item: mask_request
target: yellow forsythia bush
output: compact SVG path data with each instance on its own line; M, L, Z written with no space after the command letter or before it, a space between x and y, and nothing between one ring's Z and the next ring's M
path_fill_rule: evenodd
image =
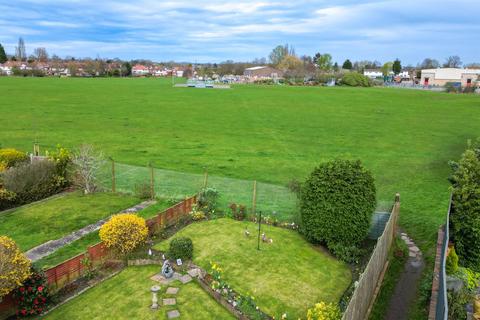
M103 225L99 231L99 235L101 239L108 248L114 249L117 253L124 254L128 253L146 241L148 234L148 229L144 219L134 214L118 214L113 216L110 220Z
M6 295L14 289L22 285L23 281L30 277L31 273L31 262L20 250L16 244L11 238L4 236L0 236L0 298Z
M7 148L5 149L0 149L0 162L4 167L8 168L20 163L28 160L28 157L26 153L17 150L12 148Z
M328 304L324 302L320 302L320 303L315 304L314 308L308 310L307 315L307 320L337 320L341 319L341 313L339 308L337 305L330 303Z

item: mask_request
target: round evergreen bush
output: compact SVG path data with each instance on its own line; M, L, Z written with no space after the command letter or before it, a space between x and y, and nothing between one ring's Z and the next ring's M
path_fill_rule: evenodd
M356 246L367 237L372 214L376 206L376 191L373 178L370 172L364 168L360 161L334 160L322 164L314 170L303 185L300 198L301 202L300 214L301 230L310 242L325 244L331 248L336 244L343 244L347 246Z
M171 240L168 252L168 257L174 259L191 260L193 256L193 244L191 239L187 237L181 237Z

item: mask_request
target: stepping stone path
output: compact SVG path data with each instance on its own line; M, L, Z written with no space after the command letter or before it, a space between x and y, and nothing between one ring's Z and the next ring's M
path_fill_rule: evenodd
M165 298L167 299L163 299L163 305L167 306L176 305L176 299L174 298Z
M186 274L187 275L182 275L184 276L180 277L180 281L184 284L188 283L192 281L192 277L190 275Z
M171 319L180 317L180 312L177 310L171 310L173 311L168 311L167 314L168 319Z
M200 269L196 268L192 268L194 269L189 269L187 272L192 278L197 277L200 275Z
M26 256L33 262L37 261L53 253L59 249L91 233L100 229L102 225L108 221L111 217L107 217L107 218L100 220L96 223L92 224L73 232L66 236L62 238L54 240L51 240L31 249L26 252ZM119 213L131 213L140 211L153 204L157 202L149 200L150 201L145 201L135 206L122 211Z
M410 304L415 300L419 280L420 280L424 264L421 251L407 234L402 232L400 235L401 239L408 245L408 258L405 264L404 269L395 287L394 292L390 300L386 315L384 319L391 320L400 320L407 319L407 312L404 311L409 309Z
M181 280L182 275L176 272L174 274L171 278L165 278L160 271L160 273L159 273L155 275L150 278L152 280L161 283L159 284L167 285L176 280Z
M166 294L172 295L176 295L178 293L179 289L179 288L174 287L170 287L168 288L167 289Z

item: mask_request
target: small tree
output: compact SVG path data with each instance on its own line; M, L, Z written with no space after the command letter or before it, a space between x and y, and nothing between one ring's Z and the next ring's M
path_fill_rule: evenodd
M99 232L100 239L104 242L106 247L113 249L117 254L126 255L146 241L148 234L148 229L144 219L133 214L116 214L109 221L102 226Z
M346 59L342 66L343 69L351 70L353 67L353 66L352 62L348 59Z
M0 43L0 63L4 63L9 60L8 59L5 51L3 46Z
M463 265L480 272L480 146L475 146L470 143L458 163L450 163L454 171L451 178L452 186L452 196L454 211L450 217L451 231L451 237L455 244L456 251Z
M402 69L401 63L399 59L397 59L393 62L392 69L395 75L401 74L400 73Z
M90 145L82 145L77 152L74 153L72 157L72 162L75 167L75 173L74 182L76 186L84 190L84 193L87 194L95 192L98 188L97 181L97 174L99 170L103 165L105 161L102 154L98 152Z
M309 241L326 244L330 247L340 244L347 246L356 246L365 239L368 232L372 215L376 205L376 191L373 178L370 172L364 168L360 161L334 160L322 164L313 171L302 187L301 197L301 230Z
M31 264L30 260L22 253L16 244L11 238L4 236L0 236L0 299L9 293L14 289L22 285L22 284L31 274L30 268Z

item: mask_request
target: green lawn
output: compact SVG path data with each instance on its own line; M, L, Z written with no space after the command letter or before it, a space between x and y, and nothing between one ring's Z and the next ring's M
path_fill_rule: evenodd
M141 201L133 196L123 194L101 193L97 193L89 195L84 195L79 192L75 192L58 197L12 210L0 214L0 234L9 236L14 239L21 249L25 251L50 240L58 239L70 233L136 204Z
M322 252L321 248L316 248L307 243L297 232L270 226L262 226L268 237L273 239L273 244L261 244L261 250L257 251L257 238L255 234L256 225L250 222L240 222L225 218L206 222L195 223L178 232L175 236L186 236L192 239L194 246L194 262L209 271L211 261L217 263L224 269L224 276L234 289L244 294L251 294L255 297L260 308L279 319L283 313L287 313L289 319L296 319L300 317L305 317L307 309L319 301L338 302L341 296L350 283L351 279L350 271L347 266ZM161 250L167 250L169 241L164 241L154 247ZM245 227L253 234L248 238L244 236Z
M86 251L88 247L100 242L98 232L93 232L59 249L50 255L36 262L36 265L44 269L47 269L56 265ZM137 215L146 219L148 219L154 216L158 213L162 211L171 206L170 202L163 199L158 199L156 204L150 206L138 212Z
M166 314L167 310L178 309L181 314L181 319L209 320L214 319L235 319L231 314L214 300L194 282L183 285L179 282L171 284L180 288L176 297L177 301L177 306L162 306L156 311L150 310L151 298L150 287L156 283L149 278L160 271L158 266L145 266L143 267L129 267L116 276L96 286L53 311L43 318L51 320L58 319L110 319L114 320L123 319L167 319ZM159 295L159 299L166 297L166 286L162 286Z

